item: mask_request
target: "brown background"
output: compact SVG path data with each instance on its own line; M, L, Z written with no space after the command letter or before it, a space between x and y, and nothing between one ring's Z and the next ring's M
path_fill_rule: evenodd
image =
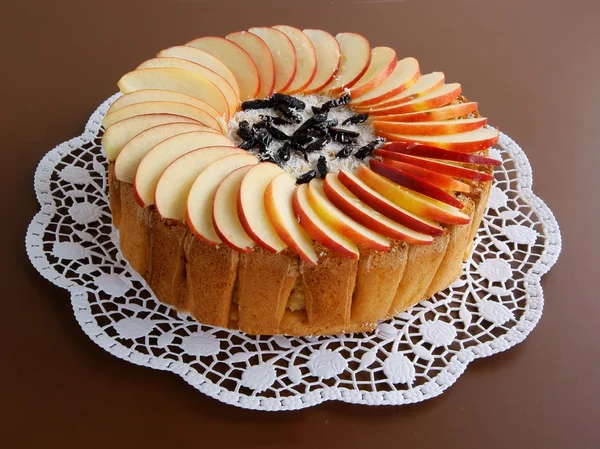
M185 445L220 447L353 447L599 448L600 359L598 277L600 201L598 197L600 72L600 1L394 1L390 0L336 1L203 1L143 2L105 0L101 2L1 0L0 9L0 120L3 217L1 221L3 304L0 314L3 350L0 371L0 448L62 447L67 448L179 448ZM203 35L223 35L234 30L277 23L362 33L375 45L389 45L420 60L423 71L444 70L449 81L460 81L467 96L480 102L482 112L524 147L534 168L535 192L551 206L562 228L565 249L557 265L544 279L546 303L543 319L527 341L503 354L473 363L453 387L437 399L413 406L378 408L331 403L298 412L271 414L239 410L203 396L174 375L131 365L104 352L84 335L73 318L66 292L43 280L29 264L24 251L24 230L37 208L32 189L33 170L43 154L59 143L79 134L93 109L116 90L116 79L158 50Z

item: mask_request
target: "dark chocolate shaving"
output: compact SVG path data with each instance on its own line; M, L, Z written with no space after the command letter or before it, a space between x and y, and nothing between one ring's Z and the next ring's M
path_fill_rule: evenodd
M313 178L315 178L317 174L315 170L312 169L297 177L296 184L302 184L310 182Z
M357 159L363 159L371 155L374 150L380 146L384 143L386 139L378 137L357 150L354 155Z
M359 124L364 122L369 118L368 114L357 114L348 118L342 122L342 125L345 125L349 124L354 125Z
M349 157L352 153L352 147L349 145L348 145L344 147L336 154L337 159L338 158L345 158Z
M317 166L317 170L321 178L325 178L328 172L327 161L325 157L326 156L321 155L318 159Z
M296 110L285 104L278 104L273 107L276 111L281 113L285 118L295 123L302 123L302 117Z
M303 110L305 109L306 105L304 102L295 97L279 93L276 93L272 95L271 99L274 104L284 104L292 108Z
M292 142L287 141L279 148L278 152L278 156L281 161L286 162L290 160L291 156L291 150L293 149L293 145Z
M271 99L256 99L254 100L249 100L242 103L241 108L244 111L258 109L264 109L268 108L273 107L273 103Z

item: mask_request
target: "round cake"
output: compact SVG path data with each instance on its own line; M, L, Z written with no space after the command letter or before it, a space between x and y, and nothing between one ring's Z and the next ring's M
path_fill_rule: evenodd
M501 162L487 156L499 135L478 112L478 105L462 97L460 83L446 83L442 72L421 74L416 58L399 58L391 47L371 47L366 38L353 32L334 36L324 31L281 26L253 28L222 37L204 37L161 51L118 80L122 95L113 103L104 119L103 146L109 161L109 196L114 225L119 229L122 254L147 282L159 300L193 316L201 323L240 330L250 334L318 335L374 330L376 324L449 287L462 273L462 262L468 258L487 203L494 166Z

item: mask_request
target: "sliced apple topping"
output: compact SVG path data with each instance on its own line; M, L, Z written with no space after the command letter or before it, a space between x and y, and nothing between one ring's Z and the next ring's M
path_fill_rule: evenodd
M187 43L186 45L202 50L216 57L228 67L234 75L240 88L240 98L243 101L256 97L260 89L260 82L257 68L249 54L241 47L233 42L221 37L208 36L199 38Z
M150 102L135 103L117 110L105 116L103 120L103 125L107 128L116 122L136 116L147 114L171 114L186 117L213 129L217 130L221 129L217 120L205 111L189 105L189 104L164 101L148 101Z
M360 35L355 33L340 33L335 37L340 46L341 52L340 63L338 71L330 83L323 88L323 91L332 95L338 94L346 88L352 87L362 76L366 72L371 60L371 48L367 39Z
M340 66L341 50L338 41L330 34L325 31L316 29L305 29L303 31L311 41L315 49L317 62L315 75L311 82L303 89L305 94L318 92L328 84L329 84L337 72Z
M257 35L266 43L273 57L275 69L275 92L285 92L293 81L297 70L296 55L295 49L293 44L289 37L281 31L274 28L266 27L249 28L249 32Z
M267 215L276 233L292 251L299 255L302 260L312 265L316 265L318 261L318 257L315 251L312 239L299 224L293 209L293 197L296 189L295 180L289 173L280 173L273 178L266 189L264 199Z
M372 55L370 63L367 69L360 79L351 87L351 96L359 97L371 91L380 85L393 73L398 61L396 51L388 47L374 47L371 53Z
M317 63L316 52L312 42L307 35L303 33L300 29L285 25L279 25L272 27L282 32L290 39L294 47L296 56L296 72L293 81L286 89L286 93L291 94L302 92L306 86L308 86L315 76L317 68Z
M213 71L201 65L184 59L163 57L164 58L154 58L146 61L136 68L138 69L151 68L177 68L191 71L205 77L219 89L225 98L227 104L226 119L231 118L237 110L239 103L239 96L233 88L224 78ZM224 112L217 108L222 114Z
M492 146L498 141L499 133L497 129L489 128L481 128L476 130L461 133L435 136L409 135L405 135L383 132L378 132L378 135L386 138L391 141L398 141L419 143L444 149L468 153L472 153L484 150Z
M384 162L389 165L411 174L429 183L430 184L445 190L468 193L471 189L469 185L462 182L449 176L441 174L431 170L407 163L389 159L385 159Z
M307 194L308 200L314 211L332 228L344 236L355 242L356 244L381 251L386 251L390 249L390 244L387 238L363 226L345 214L332 203L328 198L325 193L323 185L323 180L314 178L309 184Z
M324 191L330 201L339 209L349 217L366 227L385 236L415 244L428 244L433 241L433 237L413 230L390 219L369 206L359 199L343 185L339 179L337 174L329 173L326 177L323 185Z
M295 213L299 218L299 223L312 238L328 248L346 257L357 259L359 258L359 252L355 243L350 239L340 233L319 216L319 214L315 211L308 198L308 184L301 184L296 190L293 199L293 208Z
M138 134L149 128L163 124L172 123L190 123L199 124L196 120L173 114L145 114L125 119L115 123L106 129L102 139L103 147L107 155L108 161L114 161L126 143Z
M257 243L269 251L275 253L279 252L285 249L287 245L278 235L271 223L269 219L265 205L265 192L270 182L278 175L284 171L273 163L266 162L262 162L250 169L242 181L238 198L238 212L243 227L250 237Z
M222 134L199 131L195 131L174 136L163 141L158 144L148 152L139 165L136 174L134 184L134 194L140 206L145 207L154 204L154 198L157 184L165 169L173 162L181 156L194 150L207 147L220 147L215 152L225 155L231 153L244 151L236 148L231 140Z
M355 105L356 109L363 112L368 111L374 108L389 108L396 105L408 102L428 94L442 86L445 78L443 72L433 72L419 77L412 86L401 92L378 103L365 105Z
M386 115L377 117L377 121L386 122L423 122L447 120L465 116L476 111L478 106L477 102L469 102L465 103L459 103L428 110L416 112L412 112L401 114Z
M481 117L480 118L460 119L437 121L413 122L399 122L373 121L373 126L375 130L389 133L411 135L423 135L430 136L454 134L471 131L481 128L487 124L487 118Z
M461 87L459 83L446 84L432 91L427 94L406 102L389 107L377 105L368 109L369 114L375 116L396 114L426 110L444 106L451 102L460 95Z
M135 174L139 165L144 157L154 146L167 139L176 135L194 131L203 131L214 132L212 129L200 124L192 123L169 123L150 128L138 134L125 145L117 157L115 163L115 175L117 179L124 182L133 183L135 178Z
M159 52L156 57L175 58L184 59L199 64L216 73L225 79L229 83L236 93L237 97L241 98L239 85L232 71L222 62L218 58L207 52L194 47L186 46L182 45L168 48Z
M439 173L459 178L480 181L489 181L493 180L493 176L487 173L474 170L447 163L441 161L433 160L385 150L376 150L374 154L382 158L387 162L389 160L398 161L424 168Z
M274 93L275 85L275 70L273 57L266 43L258 36L252 33L245 31L237 31L226 36L227 39L235 43L241 47L250 55L256 66L258 71L260 83L260 89L257 95L258 98L268 98Z
M213 148L207 148L185 155L186 160L192 158L192 153L201 159L202 169L196 172L197 176L190 176L191 181L190 187L183 199L183 207L188 225L193 233L208 244L216 245L222 242L215 228L213 220L213 206L216 193L219 186L226 176L238 168L249 165L256 165L258 161L255 156L242 152L235 154L230 152L213 158L209 163L203 162L207 159L202 153Z
M443 160L480 165L485 165L498 166L503 165L501 161L491 158L474 154L446 150L441 148L413 143L399 142L392 142L385 145L384 150L415 156Z
M358 177L373 189L388 199L395 204L413 213L423 217L443 223L452 224L466 224L470 222L470 218L456 208L440 201L415 192L392 182L361 164L358 170Z
M345 170L338 172L338 177L342 184L360 200L380 213L397 222L405 226L418 232L433 236L437 236L444 233L444 229L432 220L415 214L395 204L368 185L355 175Z
M216 233L223 242L232 248L240 252L249 253L253 250L255 243L248 235L241 224L237 211L237 200L242 181L247 172L251 169L253 165L246 165L234 170L223 179L216 191L213 202L212 215L213 225Z

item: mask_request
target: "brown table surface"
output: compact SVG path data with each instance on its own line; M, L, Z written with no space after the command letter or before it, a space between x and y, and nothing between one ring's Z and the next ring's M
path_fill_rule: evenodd
M599 143L600 2L512 1L295 1L183 0L168 2L109 0L91 3L73 0L58 2L13 0L0 3L0 115L3 201L1 274L3 283L1 394L0 448L143 448L216 447L353 447L574 448L600 447L600 349L598 327L600 308L596 283L599 279ZM203 396L174 375L128 364L104 352L84 335L73 317L66 292L45 281L30 265L24 250L25 228L38 208L32 188L33 173L39 159L54 146L80 133L90 113L115 90L118 77L159 50L204 35L222 35L235 30L278 23L364 34L373 45L387 45L419 59L423 71L444 70L447 80L460 81L467 96L480 102L482 113L524 147L533 167L536 193L552 208L562 228L565 249L555 268L543 278L546 300L543 319L525 342L505 353L473 363L455 385L438 398L417 405L373 408L332 402L302 411L272 414L237 409Z

